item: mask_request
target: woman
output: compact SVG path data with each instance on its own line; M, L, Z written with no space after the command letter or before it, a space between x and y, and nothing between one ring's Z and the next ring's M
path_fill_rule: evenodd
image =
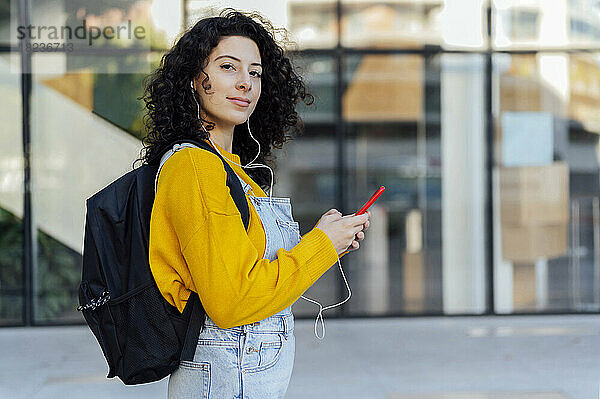
M369 214L342 216L335 208L326 212L313 229L302 237L292 215L289 198L271 197L274 177L267 165L249 164L256 160L266 163L272 147L282 148L287 132L297 133L302 125L294 108L300 98L309 104L312 98L274 38L272 26L258 14L247 15L227 9L218 17L203 19L185 33L164 57L148 83L143 97L148 110L145 160L154 158L177 138L203 138L216 149L237 174L248 199L250 218L247 232L227 186L224 165L217 155L198 148L183 148L171 155L160 170L150 226L149 257L152 273L163 296L182 312L191 291L197 292L207 314L193 361L184 363L169 377L168 392L172 398L199 397L279 398L284 396L291 374L294 356L293 316L290 306L346 252L358 249L369 223ZM262 190L269 187L269 196Z

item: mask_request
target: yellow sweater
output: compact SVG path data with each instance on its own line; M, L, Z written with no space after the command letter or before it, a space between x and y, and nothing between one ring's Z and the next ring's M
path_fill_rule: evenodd
M256 211L248 199L250 214L248 232L244 228L240 214L226 185L227 174L220 158L216 155L198 148L185 148L172 155L164 165L159 175L158 186L151 214L149 245L149 261L151 270L160 291L166 300L182 312L191 291L197 292L208 315L220 328L227 328L257 322L290 306L337 261L338 255L332 242L324 232L316 227L302 237L298 245L289 250L279 249L275 260L263 259L266 241L264 228ZM238 166L229 161L240 163L240 157L216 146L236 173L250 185L255 196L267 197L263 190Z

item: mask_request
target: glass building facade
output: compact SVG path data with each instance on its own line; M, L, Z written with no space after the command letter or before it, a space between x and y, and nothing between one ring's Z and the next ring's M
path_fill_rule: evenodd
M381 184L387 189L372 208L372 225L358 251L345 256L341 262L353 294L351 300L326 317L576 313L600 311L600 2L589 0L556 0L550 5L542 0L388 0L310 0L252 1L138 0L93 2L80 0L0 0L0 326L84 323L77 311L86 199L130 169L141 148L143 106L137 98L142 94L142 81L186 27L227 7L260 12L277 27L284 27L291 42L284 46L315 96L314 105L298 107L305 125L304 133L278 151L276 196L291 196L294 216L305 234L325 211L334 207L348 214L359 208ZM334 265L306 294L325 304L337 303L348 295L340 272ZM319 309L302 299L293 306L298 317L313 317ZM63 33L79 28L88 37L67 39Z

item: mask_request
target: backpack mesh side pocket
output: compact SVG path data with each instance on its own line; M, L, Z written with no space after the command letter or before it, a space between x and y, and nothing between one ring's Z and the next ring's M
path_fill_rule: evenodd
M108 302L108 309L115 320L118 344L122 355L118 363L118 373L126 384L136 384L156 381L165 377L177 368L179 363L182 344L168 315L165 306L165 301L153 280L152 282Z

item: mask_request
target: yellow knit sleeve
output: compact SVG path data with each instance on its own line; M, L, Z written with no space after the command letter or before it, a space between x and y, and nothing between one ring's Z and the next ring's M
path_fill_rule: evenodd
M255 245L251 242L245 229L239 212L226 184L227 175L222 162L216 155L200 149L184 149L178 155L178 162L171 163L160 175L166 185L159 188L162 206L171 210L166 213L167 228L176 237L188 270L179 273L188 273L207 313L220 328L227 328L259 321L276 313L291 305L326 271L337 262L338 256L332 242L324 232L316 227L302 237L300 243L290 250L279 249L275 260L262 259Z

